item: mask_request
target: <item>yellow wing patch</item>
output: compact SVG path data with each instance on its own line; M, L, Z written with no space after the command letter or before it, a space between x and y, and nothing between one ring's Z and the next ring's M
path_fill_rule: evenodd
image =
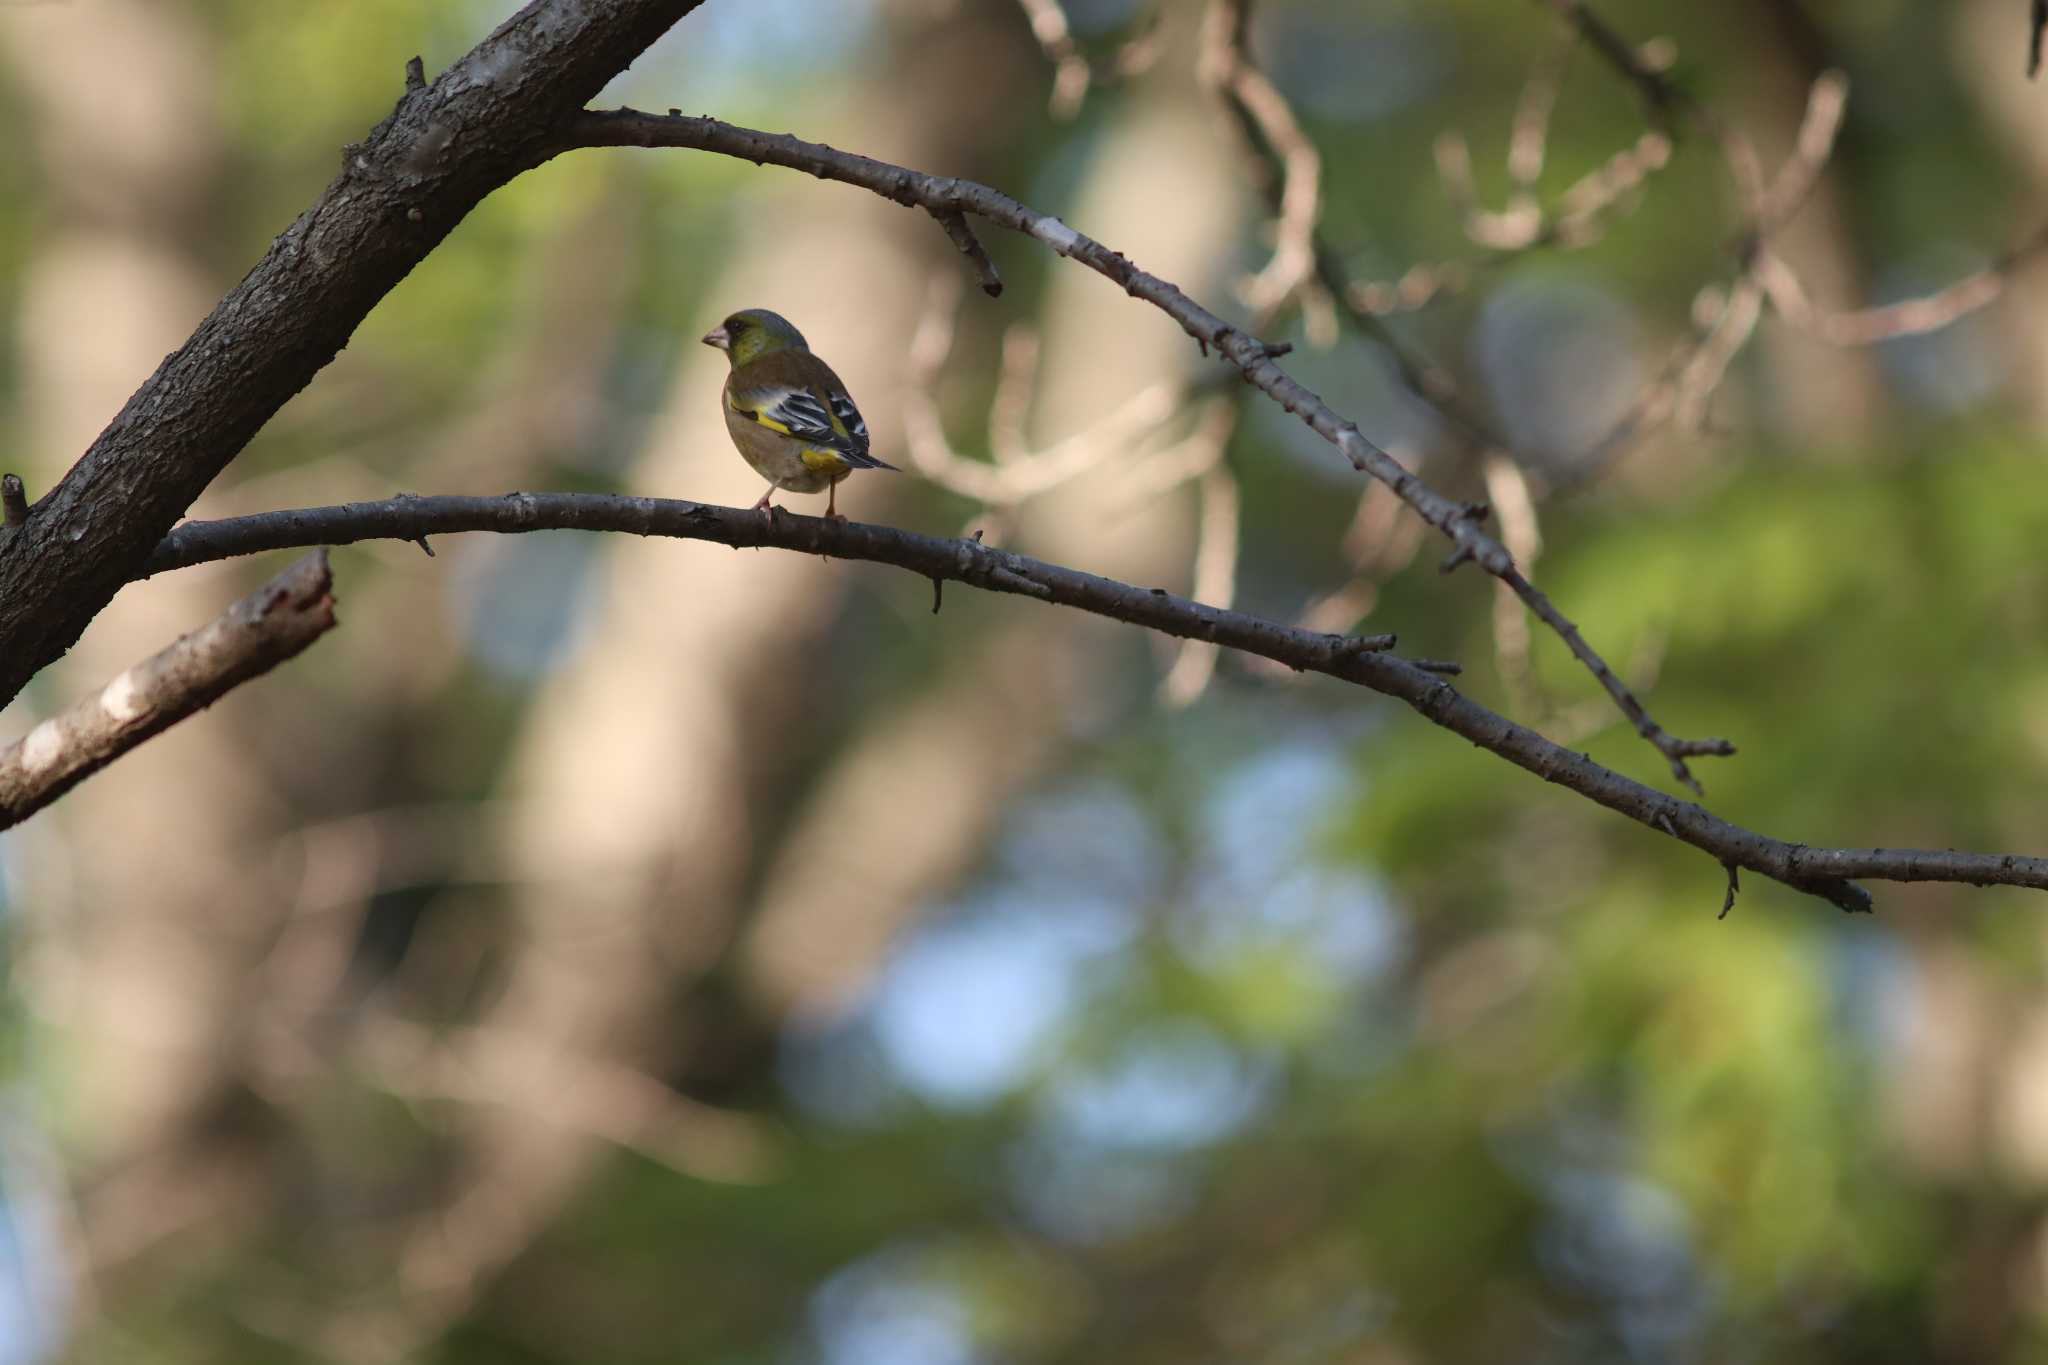
M785 435L791 434L789 427L771 418L763 411L745 406L736 400L729 399L729 405L733 411L763 427Z
M827 473L851 470L851 464L837 453L829 450L817 449L806 449L801 453L801 458L806 467L816 472Z
M812 392L826 412L832 428L836 435L844 439L851 440L851 434L847 426L828 397L814 389Z

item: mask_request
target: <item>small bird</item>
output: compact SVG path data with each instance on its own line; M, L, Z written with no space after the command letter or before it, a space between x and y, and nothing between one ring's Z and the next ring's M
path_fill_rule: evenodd
M721 394L726 424L737 450L771 485L754 506L773 514L772 495L779 489L803 494L829 489L827 516L842 519L836 512L836 485L855 469L896 469L870 453L866 425L837 374L811 351L801 333L782 316L761 308L733 313L701 340L727 353L732 368Z

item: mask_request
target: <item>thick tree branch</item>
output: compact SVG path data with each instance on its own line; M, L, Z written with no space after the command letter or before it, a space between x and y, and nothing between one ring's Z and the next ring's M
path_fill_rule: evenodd
M232 688L295 656L336 624L327 556L323 550L307 555L211 623L183 637L149 659L126 670L94 696L37 725L22 739L0 751L0 829L17 824L126 752L218 699Z
M1851 879L1958 882L2048 889L2048 858L1903 849L1818 848L1771 838L1621 775L1479 705L1419 663L1380 652L1393 642L1310 631L1066 568L963 539L945 540L887 527L678 501L601 495L513 493L502 497L416 497L286 511L180 526L148 561L152 572L281 548L481 531L513 533L563 528L667 536L741 547L769 547L896 566L937 582L954 581L1058 604L1270 659L1296 670L1326 674L1399 699L1431 721L1499 757L1702 851L1726 866L1750 870L1854 912L1871 909L1870 896Z
M394 112L345 153L341 174L137 392L17 532L0 539L0 703L12 698L31 675L66 650L197 496L272 415L344 346L361 319L489 193L543 159L560 125L700 0L533 0L429 85L410 78Z
M710 151L763 164L775 164L864 188L905 206L922 208L936 216L968 213L1034 238L1164 311L1206 350L1212 347L1238 367L1246 379L1337 447L1355 468L1380 480L1456 546L1445 567L1472 560L1510 586L1592 672L1639 733L1665 756L1676 778L1698 792L1685 758L1699 754L1732 755L1735 746L1725 740L1682 740L1664 731L1556 606L1517 569L1509 552L1482 527L1486 509L1447 499L1363 435L1356 426L1273 362L1280 349L1226 322L1172 284L1145 271L1122 254L988 186L951 177L939 177L785 135L742 128L712 118L621 110L587 112L565 123L552 152L602 146L670 147Z

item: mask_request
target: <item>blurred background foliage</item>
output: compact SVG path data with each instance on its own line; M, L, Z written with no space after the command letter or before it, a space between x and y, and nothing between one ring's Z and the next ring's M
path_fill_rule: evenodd
M151 745L0 843L10 985L0 1126L0 1360L782 1363L2029 1360L2048 1347L2048 1018L2040 906L2011 891L1881 885L1869 920L1761 883L1720 920L1721 870L1353 689L1265 674L1028 603L930 590L878 568L697 546L549 536L337 551L345 628L308 657ZM1699 767L1718 813L1793 840L2040 851L2048 746L2042 278L2022 257L1997 301L1948 327L1866 348L1832 347L1769 311L1697 422L1651 425L1594 468L1591 451L1737 283L1744 208L1710 139L1689 131L1580 250L1479 246L1438 173L1443 134L1464 136L1481 204L1556 196L1645 133L1636 93L1531 2L1262 0L1252 47L1323 153L1323 238L1360 286L1421 268L1451 285L1380 320L1512 442L1541 527L1535 575L1679 734L1729 734L1742 753ZM935 478L857 479L852 514L948 535L968 526L1079 567L1187 589L1206 560L1249 610L1401 635L1404 652L1462 660L1472 694L1650 783L1669 778L1559 646L1369 503L1324 443L1201 359L1169 322L1023 240L988 239L1011 289L984 301L929 221L848 189L710 156L591 151L559 160L495 195L388 300L195 509L200 516L416 491L589 488L735 501L755 494L713 415L719 361L694 339L739 305L787 312L850 380L883 449L980 462L1094 436L1082 475L1013 505L983 505ZM0 111L19 132L0 172L0 419L9 465L42 490L389 109L412 53L437 72L511 10L499 1L56 0L0 6ZM606 94L798 134L1015 191L1228 311L1271 249L1267 215L1234 126L1199 79L1201 4L1069 0L1076 50L1107 74L1135 38L1152 57L1054 116L1054 69L1011 0L709 0ZM1846 122L1809 203L1772 240L1823 308L1894 302L1993 264L2036 230L2048 167L2048 89L2025 82L2021 2L1604 1L1599 12L1779 163L1822 71L1848 73ZM1289 369L1457 496L1489 496L1483 464L1398 377L1375 330L1282 311ZM249 562L137 584L8 714L10 734L206 616L274 564ZM1521 187L1505 154L1532 72L1561 71L1540 175ZM1117 429L1117 409L1159 385L1161 413Z

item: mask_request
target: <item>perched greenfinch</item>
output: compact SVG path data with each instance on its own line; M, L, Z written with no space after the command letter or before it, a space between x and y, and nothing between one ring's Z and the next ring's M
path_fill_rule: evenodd
M896 469L870 453L866 425L841 380L827 364L811 352L802 334L782 316L767 310L751 309L733 313L701 340L727 353L731 368L721 396L727 428L740 454L770 484L754 508L773 512L771 497L778 489L803 494L829 489L827 517L836 517L836 485L856 469Z

